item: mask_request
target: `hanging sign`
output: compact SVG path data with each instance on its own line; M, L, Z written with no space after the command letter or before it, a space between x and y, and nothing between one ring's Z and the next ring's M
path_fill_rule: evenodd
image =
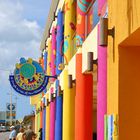
M28 96L32 96L41 93L46 87L48 83L49 78L53 76L46 76L43 70L43 69L39 63L35 61L30 58L27 61L25 58L21 58L20 61L20 63L16 64L16 67L14 71L14 75L10 75L9 78L11 86L13 87L15 91L23 95Z

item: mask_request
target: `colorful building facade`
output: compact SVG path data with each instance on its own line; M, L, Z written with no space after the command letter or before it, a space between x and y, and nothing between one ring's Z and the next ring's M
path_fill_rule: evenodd
M52 3L45 31L41 45L42 54L40 61L46 75L57 76L57 78L50 79L45 91L39 95L31 98L31 104L36 106L35 125L35 129L38 134L39 129L42 128L42 139L46 140L119 140L139 139L139 132L140 119L139 121L140 114L138 110L139 100L139 77L138 75L140 66L138 62L139 54L140 13L138 0L133 1L131 0L122 1L102 0L53 0Z

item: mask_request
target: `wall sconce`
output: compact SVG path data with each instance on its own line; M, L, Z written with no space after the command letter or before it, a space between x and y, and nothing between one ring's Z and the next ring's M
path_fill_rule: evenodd
M49 32L49 36L51 36L53 34Z
M46 109L44 108L46 107L44 103L43 104L42 109Z
M72 88L72 75L68 75L68 87L71 88Z
M68 88L72 88L73 87L73 83L75 83L75 80L72 80L72 75L68 75Z
M99 41L99 45L104 47L108 45L108 36L112 36L114 39L115 30L114 26L112 29L108 29L108 18L101 18L100 21L100 34Z
M54 22L57 17L56 13L54 11Z
M56 95L57 94L53 93L51 95L51 102L53 102L56 97Z
M48 106L50 102L49 103L49 99L46 100L46 105Z
M36 112L37 115L39 113L37 109Z
M96 59L97 60L93 60L93 52L88 52L87 55L87 71L89 72L94 70L94 64L98 65L96 64L98 64L98 60Z
M63 95L63 89L62 91L60 84L59 86L58 89L59 87L58 95L59 97L62 93Z
M41 105L40 110L41 112L43 109Z
M47 104L47 99L45 99L44 108L46 108Z

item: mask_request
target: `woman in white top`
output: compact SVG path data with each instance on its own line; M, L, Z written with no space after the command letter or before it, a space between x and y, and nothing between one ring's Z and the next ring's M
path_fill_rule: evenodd
M17 135L16 140L23 140L23 137L24 129L21 127L19 131L20 131Z

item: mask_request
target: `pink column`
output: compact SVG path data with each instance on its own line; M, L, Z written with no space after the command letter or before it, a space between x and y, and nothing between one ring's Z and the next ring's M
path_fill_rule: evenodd
M104 47L98 46L98 81L97 92L98 90L97 97L97 140L104 140L104 116L107 112L107 48L105 45ZM99 26L98 28L98 42L99 40Z
M51 75L54 76L56 75L55 69L56 65L55 63L56 57L56 29L57 28L53 27L52 32L52 47L51 60Z
M55 115L56 105L56 101L54 100L52 100L50 104L50 140L55 140ZM50 92L51 92L52 95L54 93L54 89L52 87Z
M55 69L56 65L55 67L56 63L55 65L56 53L56 29L57 28L53 27L52 32L52 45L51 50L52 48L51 53L51 75L54 76L56 75ZM50 106L50 140L55 140L55 117L56 103L55 99L51 101ZM54 90L52 87L51 89L51 94L55 93L54 92ZM55 79L54 80L52 77L51 82L54 82Z

